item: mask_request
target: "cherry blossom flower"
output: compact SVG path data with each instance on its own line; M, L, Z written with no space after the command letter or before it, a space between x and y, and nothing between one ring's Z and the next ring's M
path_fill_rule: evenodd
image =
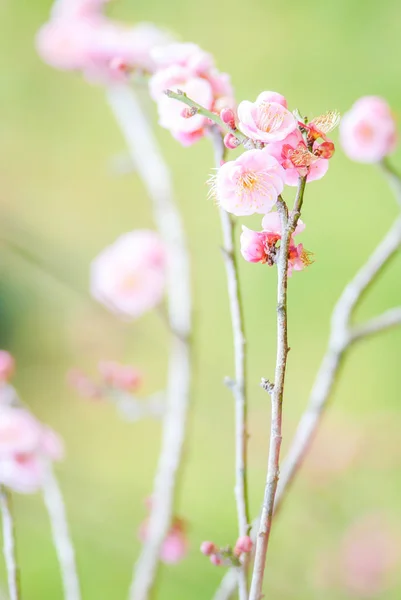
M182 108L182 104L166 96L164 92L169 89L175 92L182 91L207 110L218 112L225 108L231 108L235 105L229 76L216 70L212 56L204 51L194 44L180 44L176 43L166 46L162 49L156 48L152 51L152 56L158 65L159 69L153 76L149 83L151 95L157 104L159 117L159 125L171 131L172 135L185 146L193 144L204 136L210 123L208 119L198 114L192 114L187 110Z
M388 104L384 99L374 96L367 96L359 99L343 117L340 127L340 139L345 154L352 160L364 163L374 163L380 161L395 149L397 139L396 124Z
M20 493L32 493L38 490L44 482L48 461L59 460L63 457L63 446L61 440L54 431L43 425L25 409L2 405L0 409L0 483Z
M320 179L326 174L329 164L328 160L315 155L309 151L298 128L281 141L268 144L266 151L276 158L285 170L285 184L291 186L297 186L300 176L307 176L307 183Z
M101 252L91 265L91 292L94 298L103 304L112 311L127 318L134 319L139 317L144 313L154 308L162 299L165 290L167 251L159 235L152 231L146 230L137 230L121 236L110 246Z
M212 191L215 195L219 205L227 211L238 216L250 215L256 213L265 214L272 209L284 187L284 171L276 159L264 150L251 150L244 153L235 160L226 162L219 168L215 177L211 179Z
M243 257L249 262L258 262L272 266L277 260L279 249L276 244L281 240L282 230L280 217L277 212L273 212L264 216L262 223L263 231L258 232L249 229L243 226L243 231L240 238L240 247ZM292 235L289 250L288 276L291 276L293 270L299 271L302 270L311 263L309 251L305 250L302 244L295 245L293 238L304 230L306 225L299 219L296 229Z
M239 129L250 138L254 140L266 143L281 141L297 128L297 122L294 116L286 107L286 101L284 97L274 92L262 92L258 97L255 102L243 101L238 105L238 111Z

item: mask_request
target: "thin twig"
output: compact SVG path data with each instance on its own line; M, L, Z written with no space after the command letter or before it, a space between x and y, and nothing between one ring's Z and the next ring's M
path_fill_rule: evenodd
M154 482L147 537L136 565L130 591L130 600L147 600L155 583L161 547L171 524L176 494L178 472L182 459L189 401L190 373L191 292L190 287L190 261L180 215L174 200L170 175L150 126L133 91L125 85L108 88L108 101L127 144L132 159L152 202L154 218L157 228L169 251L167 291L169 322L171 334L166 401L166 413L164 417L161 450Z
M236 475L235 490L239 535L244 536L248 534L249 524L249 514L247 480L247 410L246 387L246 340L245 335L241 291L239 283L238 268L235 252L234 233L234 224L232 218L224 209L219 208L223 237L223 253L226 270L228 292L232 326L235 364L235 381L231 381L229 386L232 390L235 401L235 471ZM247 571L249 562L245 559L239 568L237 566L239 595L240 600L247 600L248 596ZM211 135L214 148L216 168L218 168L224 158L225 150L221 134L218 128L213 128Z
M20 600L19 571L16 555L16 547L15 538L14 521L12 512L11 497L10 493L4 486L0 486L0 508L2 517L3 539L3 552L6 565L10 600Z
M328 404L341 366L348 350L353 343L362 340L367 336L399 324L400 309L393 309L360 325L351 325L352 317L357 306L367 291L387 265L401 245L401 217L398 217L390 229L364 265L346 286L334 309L331 322L331 331L327 349L322 361L312 388L307 407L302 416L282 467L274 507L274 515L279 510L287 492L306 455L321 421L322 415ZM228 600L234 592L236 581L234 570L228 572L214 598L216 600ZM259 516L253 523L253 538L258 526ZM397 200L401 201L401 183ZM220 594L220 588L225 592Z
M272 522L274 505L279 476L279 467L282 436L282 409L288 352L287 301L288 255L291 238L299 218L302 205L306 181L306 177L300 178L293 212L289 219L286 205L280 197L277 202L277 208L280 215L281 227L283 233L280 244L280 252L277 267L278 276L277 295L277 349L274 385L271 395L272 414L267 477L258 533L256 542L254 566L249 600L260 600L262 596L263 581Z
M53 542L58 558L63 585L65 600L80 600L81 596L76 564L74 547L70 535L64 500L57 479L50 465L49 464L43 486L43 496L49 517L52 532Z

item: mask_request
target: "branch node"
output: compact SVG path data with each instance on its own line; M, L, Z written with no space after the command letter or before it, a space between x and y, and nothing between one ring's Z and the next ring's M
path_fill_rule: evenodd
M270 382L270 380L269 379L261 378L260 386L268 393L271 395L273 393L274 387L274 383Z
M236 382L231 378L230 377L226 376L223 381L224 385L228 388L232 390L236 387Z

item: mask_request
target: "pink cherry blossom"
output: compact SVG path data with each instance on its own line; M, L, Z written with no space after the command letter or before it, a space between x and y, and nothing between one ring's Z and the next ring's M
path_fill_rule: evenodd
M120 236L116 242L101 252L91 265L91 292L94 298L116 313L128 318L135 319L156 306L162 299L165 287L167 250L157 233L147 230L138 230Z
M287 101L280 95L276 95L272 92L262 92L258 97L255 102L243 101L238 105L238 111L239 129L251 139L267 143L274 142L282 140L290 134L297 126L297 122L294 116L287 109L285 105ZM270 98L275 98L274 102Z
M282 192L284 185L284 171L276 159L264 150L251 150L244 153L234 161L228 161L220 167L214 180L214 191L218 202L225 210L238 216L250 215L256 213L264 214L270 211L276 202L278 195Z
M0 350L0 382L5 382L9 380L14 373L15 369L15 361L13 357L9 352L4 350Z
M0 483L18 492L25 493L31 493L37 491L42 485L48 461L61 459L63 455L63 446L61 440L54 431L43 425L25 409L5 405L0 407Z
M280 216L278 212L272 212L265 215L262 220L262 225L263 231L273 234L275 234L281 238L282 232L282 228ZM298 219L297 225L292 235L294 236L300 234L305 230L306 226L302 220Z
M297 129L291 133L281 141L268 144L266 149L271 155L275 157L285 170L285 184L291 186L296 186L299 180L299 176L307 173L307 183L320 179L326 174L330 162L326 159L315 157L311 157L313 162L307 169L296 167L291 160L291 152L302 146L306 151L306 147L301 132Z
M359 99L343 117L340 126L340 139L344 152L350 159L364 163L374 163L380 161L395 149L397 139L396 124L389 106L385 100L379 97L368 96Z
M259 262L262 263L266 263L269 259L271 248L274 247L279 238L276 236L271 236L267 233L263 231L259 232L250 229L242 225L242 232L240 238L240 250L242 255L246 261L255 263Z
M153 59L160 70L172 66L179 66L184 67L194 74L202 75L214 68L214 61L212 55L204 51L197 45L193 43L172 43L163 47L154 47L151 53Z

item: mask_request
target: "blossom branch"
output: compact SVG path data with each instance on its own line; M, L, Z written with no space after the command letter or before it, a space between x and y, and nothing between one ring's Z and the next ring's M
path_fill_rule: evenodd
M327 348L314 382L307 407L302 416L282 467L274 507L274 515L279 510L287 492L306 455L319 426L324 412L330 399L341 366L348 350L352 343L363 339L367 336L398 324L401 317L401 310L398 308L390 310L364 324L351 326L351 320L356 307L368 289L376 280L401 245L401 217L398 217L388 232L367 261L345 288L334 309L331 321L331 331ZM233 595L235 587L235 573L229 570L215 596L215 600L226 600ZM258 526L259 518L253 522L253 536Z
M169 89L164 91L168 97L179 101L193 109L193 115L199 114L209 119L214 123L223 129L226 129L234 134L235 136L242 144L254 147L254 142L236 128L234 129L230 128L217 114L208 110L188 97L183 91L179 90L176 93Z
M223 238L223 254L225 263L234 345L235 373L235 381L229 380L229 386L232 391L235 402L235 470L236 475L235 490L239 536L244 536L248 534L250 520L249 515L247 480L247 409L246 386L246 343L243 312L241 291L239 283L238 268L235 254L234 231L234 222L230 214L222 208L219 209ZM248 588L247 579L248 561L246 557L239 568L237 566L239 596L240 600L248 600ZM215 164L218 169L225 154L225 148L221 134L217 127L214 127L211 132L215 156Z
M288 208L280 196L277 202L277 208L280 215L281 227L283 232L277 266L278 275L277 296L277 350L274 386L271 392L271 403L272 407L270 441L267 477L259 527L256 543L254 566L249 600L260 600L262 596L262 590L266 559L271 529L276 491L279 479L279 466L282 435L282 409L288 352L287 293L288 267L288 254L292 235L300 215L306 182L306 177L301 177L299 181L297 194L292 215L288 217Z
M19 569L17 564L15 539L14 522L12 512L10 492L3 486L0 486L0 508L2 517L3 537L3 551L6 565L8 581L8 587L10 600L20 600L19 577Z
M166 399L166 412L163 423L161 451L154 483L147 538L143 546L141 554L135 566L133 579L130 590L130 599L135 600L147 600L155 581L161 547L171 524L177 485L177 477L182 457L189 400L190 372L190 357L191 303L189 258L180 215L174 201L170 174L161 154L151 128L147 122L134 92L126 86L117 85L108 89L108 101L127 144L130 154L152 202L155 223L169 251L168 274L168 308L169 322L172 333Z
M64 591L64 598L67 600L80 600L81 596L76 564L74 547L70 536L65 506L62 494L56 477L50 465L49 464L43 486L43 496L50 520L53 540L59 562Z

